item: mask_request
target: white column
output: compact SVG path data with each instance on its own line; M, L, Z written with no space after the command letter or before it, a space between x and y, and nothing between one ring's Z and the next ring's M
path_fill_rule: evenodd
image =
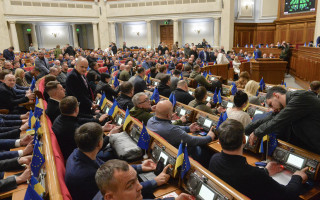
M75 48L79 47L78 40L77 32L76 28L76 24L72 24L73 36L73 44L74 48Z
M31 32L32 40L33 45L36 51L38 51L38 43L37 39L36 30L35 24L32 24Z
M173 19L173 41L174 45L178 40L179 43L179 23L178 19Z
M111 41L109 42L113 42L116 43L116 33L115 26L115 22L111 22L110 25L110 34L111 38L110 39Z
M14 47L14 51L16 52L20 52L18 39L15 23L15 21L9 21L11 34L12 42L12 46Z
M93 33L94 45L94 49L97 50L99 46L98 41L99 40L98 36L98 32L97 23L95 22L91 23L93 24Z
M216 18L214 18L214 42L213 46L219 47L220 45L219 34L220 36L220 17Z
M147 25L147 48L149 51L152 47L152 35L151 24L151 20L148 20L146 21Z
M318 1L316 11L317 11L316 18L316 22L314 36L313 44L315 45L316 43L317 38L320 36L320 9L319 11L320 7L320 3ZM306 41L307 43L309 42L307 41Z
M221 13L221 45L225 47L225 50L231 50L233 46L234 22L234 1L223 1L224 5L224 6Z

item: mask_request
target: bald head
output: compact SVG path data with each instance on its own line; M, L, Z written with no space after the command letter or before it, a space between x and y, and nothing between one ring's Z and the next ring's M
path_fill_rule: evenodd
M173 111L172 103L169 100L166 100L158 102L157 106L156 107L156 116L161 119L166 119L171 120Z
M78 56L78 59L76 63L76 70L77 70L79 74L84 75L85 75L85 74L87 71L88 66L88 62L87 59L80 56L79 58Z
M126 65L125 68L126 71L130 72L131 68L130 65Z
M126 65L122 64L120 66L120 71L123 71L125 69Z
M181 89L185 91L188 91L188 85L186 81L184 80L180 80L177 84L177 88Z

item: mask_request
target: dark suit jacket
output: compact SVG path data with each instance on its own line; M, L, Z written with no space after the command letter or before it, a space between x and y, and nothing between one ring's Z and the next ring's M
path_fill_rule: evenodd
M92 95L93 95L90 89L89 84L86 78L84 77L87 83L88 87L85 84L80 74L74 69L68 74L66 82L66 92L68 96L75 96L80 103L79 110L80 108L80 113L87 114L91 114L92 100Z
M297 199L298 195L301 190L302 183L301 185L302 178L297 175L293 175L288 185L286 186L280 184L274 180L267 174L265 170L260 168L249 165L246 161L246 157L235 155L229 155L222 152L213 155L210 161L209 170L235 189L252 199L267 200L271 199L276 200L291 199Z
M159 87L158 85L158 90L159 94L168 98L169 98L170 94L171 94L171 90L170 86L166 85L164 85L160 83Z
M0 152L0 160L3 160L8 159L15 158L19 157L19 155L18 151L2 151L4 152Z
M101 81L100 80L96 87L95 93L100 93L101 95L103 91L104 92L106 96L106 97L108 100L113 102L114 99L118 96L119 90L118 88L118 90L114 90L108 83L105 83Z
M46 114L50 119L52 123L53 123L56 118L61 114L60 111L59 106L59 102L50 98L49 97L47 104Z
M9 109L10 113L11 112L15 109L14 108L18 106L18 104L24 103L29 101L30 100L26 97L18 98L14 90L3 83L1 83L0 86L0 97L3 97L1 98L0 99L0 109ZM3 98L4 97L6 98Z
M176 101L177 101L186 105L188 105L190 101L194 100L195 98L187 92L179 88L175 89L177 90L174 90Z
M4 150L7 151L11 149L11 148L15 148L15 143L16 139L0 139L0 150Z
M7 49L6 48L3 52L3 57L7 60L12 60L13 61L15 57L14 54L14 52L11 52Z
M119 97L116 99L121 109L125 110L126 111L127 107L130 111L134 106L133 103L131 99L133 98L121 93Z
M75 52L72 46L69 46L65 51L64 55L68 53L70 57L71 56L75 56L76 53ZM61 64L62 64L62 63L61 62Z
M199 53L199 57L203 63L204 60L205 62L209 61L209 53L207 52L202 51ZM206 54L206 61L204 55Z
M1 160L0 163L0 170L1 172L6 171L21 170L24 168L18 163L18 159L17 158L13 158L11 159ZM8 177L8 178L0 180L0 192L3 192L11 190L16 188L17 186L16 182L15 177Z
M171 62L168 67L169 70L171 70L175 69L176 64L175 64L172 62Z
M145 92L143 91L147 89L146 82L138 75L137 75L133 82L134 88L134 93L136 94L140 92Z

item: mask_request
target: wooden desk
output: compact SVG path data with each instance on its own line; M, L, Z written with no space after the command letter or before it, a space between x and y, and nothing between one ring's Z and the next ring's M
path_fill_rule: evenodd
M153 193L153 195L157 198L159 198L167 194L174 192L178 193L180 191L179 195L181 192L181 191L177 185L178 185L177 183L173 184L169 183L167 184L165 184L159 187L157 187Z
M272 53L274 57L279 58L279 57L281 53L281 49L275 48L259 48L262 53L262 56L265 52L267 55L268 56L269 56L271 52ZM238 47L234 47L231 49L235 50L236 53L240 53L239 52L241 48L243 50L243 54L244 52L251 53L253 56L253 53L255 49L256 48L252 48Z
M17 191L13 193L12 198L12 200L20 200L24 199L25 195L27 189L23 189L18 191Z
M265 60L261 60L259 61L254 61L250 62L251 64L251 76L252 80L254 80L259 83L262 77L263 77L265 83L274 84L281 84L281 83L284 79L284 77L286 69L287 62L286 61L282 61L270 60L271 61Z

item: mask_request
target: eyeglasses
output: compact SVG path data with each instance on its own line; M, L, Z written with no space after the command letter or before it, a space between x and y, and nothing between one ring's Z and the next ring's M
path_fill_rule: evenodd
M149 97L148 99L147 97L145 100L139 103L140 104L142 104L150 101Z

